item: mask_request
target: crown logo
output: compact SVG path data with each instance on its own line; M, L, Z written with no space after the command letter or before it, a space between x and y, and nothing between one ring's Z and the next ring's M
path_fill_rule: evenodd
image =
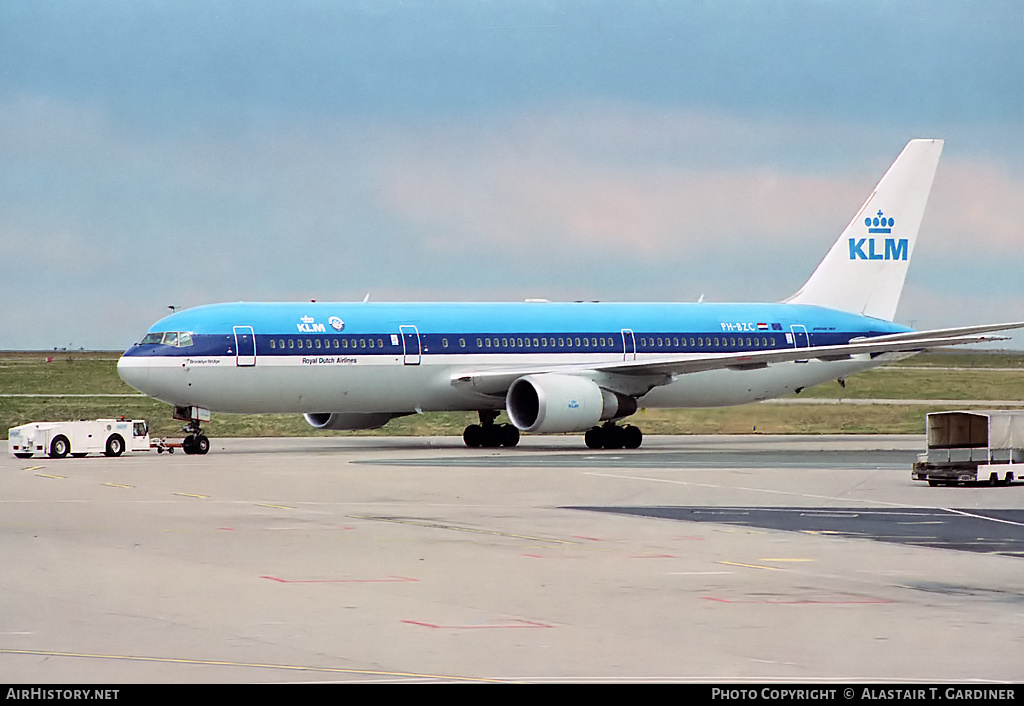
M864 223L868 228L868 232L872 234L889 234L894 224L894 219L890 217L884 218L883 211L879 210L874 218L869 217L865 218Z
M313 317L309 316L305 316L300 320L304 323L309 324L314 323L315 319Z

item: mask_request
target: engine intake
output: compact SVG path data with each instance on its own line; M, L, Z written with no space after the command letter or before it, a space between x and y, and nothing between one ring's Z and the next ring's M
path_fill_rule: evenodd
M511 421L520 430L529 432L550 433L583 431L595 425L602 420L621 418L634 413L637 409L636 400L601 388L594 382L584 378L566 375L545 373L525 376L516 380L509 388L506 398L506 410Z

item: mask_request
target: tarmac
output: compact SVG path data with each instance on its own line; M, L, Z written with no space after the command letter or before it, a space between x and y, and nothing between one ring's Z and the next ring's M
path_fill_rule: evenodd
M561 682L1001 683L1024 680L1018 648L1024 627L1024 486L933 488L910 479L910 466L925 444L922 436L648 436L638 451L589 451L580 436L526 437L515 449L466 449L458 438L343 437L280 439L213 439L209 456L145 453L112 458L17 460L0 448L0 683Z

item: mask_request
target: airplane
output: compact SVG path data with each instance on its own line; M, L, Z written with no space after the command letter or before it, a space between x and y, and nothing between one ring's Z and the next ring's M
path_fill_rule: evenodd
M737 405L787 395L935 347L1002 340L988 333L1023 327L1024 322L915 331L893 321L943 144L941 140L917 139L910 141L804 285L781 303L612 303L592 302L424 303L342 302L213 304L175 312L159 321L118 360L118 375L131 386L174 407L174 418L186 421L185 453L206 454L210 443L201 426L212 413L300 413L317 430L377 429L396 417L434 411L476 411L481 423L467 426L462 437L468 447L516 446L521 433L583 433L587 448L638 448L644 436L637 426L617 424L641 408ZM510 423L495 423L503 409Z

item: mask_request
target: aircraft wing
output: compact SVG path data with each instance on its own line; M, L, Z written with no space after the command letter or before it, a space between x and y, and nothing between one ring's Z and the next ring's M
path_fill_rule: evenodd
M760 369L776 363L809 360L837 361L850 359L855 355L874 355L897 352L917 352L931 348L1005 340L1006 337L982 335L987 333L1024 327L1023 322L900 333L852 340L849 344L721 353L706 353L647 356L640 360L612 361L599 363L529 366L457 373L451 376L450 383L457 387L469 386L476 392L487 395L504 395L515 380L525 375L553 373L591 377L604 387L629 395L643 394L654 387L670 383L680 375L713 370L729 369L738 371Z

